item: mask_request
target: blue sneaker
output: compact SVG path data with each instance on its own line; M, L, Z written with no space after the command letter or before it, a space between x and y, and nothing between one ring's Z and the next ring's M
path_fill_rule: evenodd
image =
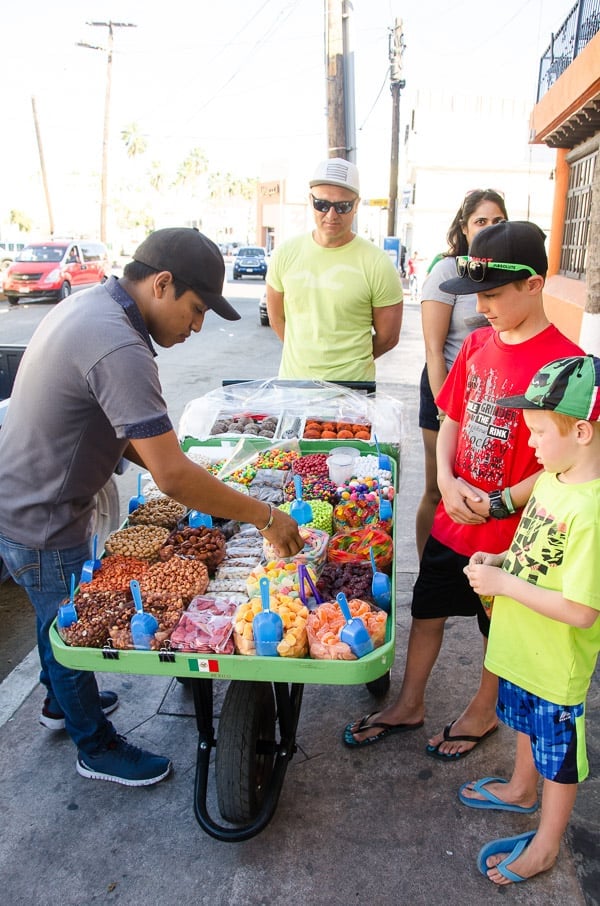
M77 772L83 777L114 782L129 786L147 786L155 784L167 777L172 769L172 762L167 758L159 756L129 744L123 736L117 735L108 745L92 755L79 751L76 766Z
M48 729L56 731L65 729L65 722L64 715L60 712L51 712L48 707L50 699L46 698L43 705L39 719L39 723ZM100 691L100 701L102 709L105 715L112 713L118 706L119 702L117 694L111 691Z

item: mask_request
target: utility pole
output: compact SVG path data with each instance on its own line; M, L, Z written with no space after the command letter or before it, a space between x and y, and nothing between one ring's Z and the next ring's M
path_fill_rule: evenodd
M35 98L31 98L32 107L40 164L42 179L48 213L50 237L54 237L54 222L51 204L42 144L37 112Z
M389 40L390 86L392 97L392 124L389 197L387 235L396 237L397 204L398 194L399 141L400 121L400 92L405 86L405 81L402 77L402 56L405 47L402 20L396 17L394 28L390 30Z
M112 64L114 37L114 28L137 27L134 23L115 22L111 20L107 22L87 22L86 24L95 27L103 27L108 29L107 47L98 46L83 42L78 42L78 46L106 52L107 56L107 68L105 94L104 119L102 154L101 185L100 238L102 242L107 243L107 218L108 196L108 155L110 132L110 108L112 73Z
M328 157L339 157L355 162L356 158L354 87L354 75L353 56L350 50L350 18L352 11L350 0L325 0L325 39L327 106L327 137Z

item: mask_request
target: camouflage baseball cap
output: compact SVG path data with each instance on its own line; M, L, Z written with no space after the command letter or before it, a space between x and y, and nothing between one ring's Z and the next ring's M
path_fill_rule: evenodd
M536 409L553 411L591 422L600 421L600 358L591 355L561 358L548 363L535 374L524 394L499 399L498 404L509 408L534 410Z

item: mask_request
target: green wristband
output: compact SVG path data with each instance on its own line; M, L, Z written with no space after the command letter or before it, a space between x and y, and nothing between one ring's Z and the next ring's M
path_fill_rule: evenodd
M511 495L509 487L505 487L502 492L502 498L510 514L514 514L516 511Z

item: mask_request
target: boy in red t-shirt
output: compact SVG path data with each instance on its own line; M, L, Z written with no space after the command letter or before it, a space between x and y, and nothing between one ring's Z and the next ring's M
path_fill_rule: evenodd
M476 330L468 336L435 402L444 413L437 444L438 482L442 496L421 560L419 574L413 590L412 617L404 677L398 699L389 706L345 727L343 741L352 748L372 744L391 734L421 728L425 719L425 688L440 649L448 616L476 616L486 649L489 620L479 598L471 588L463 571L473 553L483 549L497 554L508 547L540 468L528 443L529 434L521 413L499 406L498 399L525 391L534 373L550 359L582 354L580 348L563 336L545 317L542 294L547 266L543 232L532 222L507 221L483 229L473 240L467 257L457 259L458 277L442 284L442 290L456 294L478 293L477 311L487 317L491 326ZM442 761L458 761L497 729L496 705L498 680L483 667L479 690L459 717L430 739L426 752Z

